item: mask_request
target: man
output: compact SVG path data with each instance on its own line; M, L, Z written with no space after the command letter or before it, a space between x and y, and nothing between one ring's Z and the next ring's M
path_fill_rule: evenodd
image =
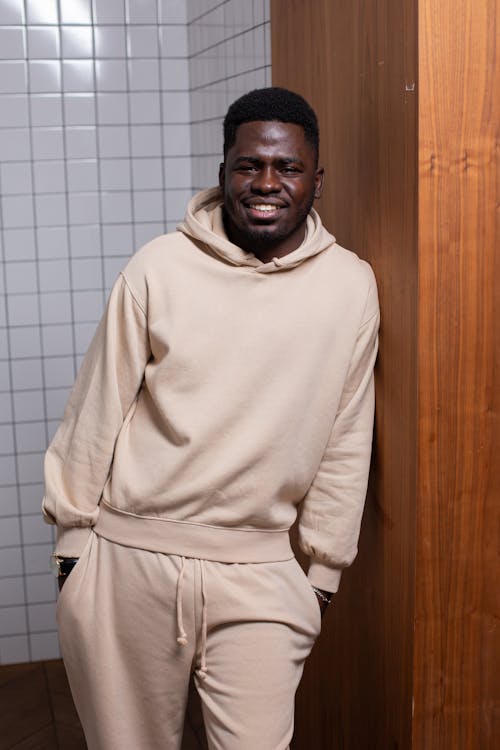
M56 560L63 576L78 561L60 594L57 611L62 652L90 750L180 748L189 679L192 674L200 697L210 750L284 750L292 737L294 696L306 658L320 629L321 614L339 583L341 570L354 559L367 481L373 424L373 367L377 349L378 308L375 281L369 265L334 242L311 205L322 194L323 170L318 167L318 128L315 113L301 97L281 88L251 91L230 106L224 122L224 162L220 167L219 186L193 197L179 231L153 240L131 259L112 290L107 309L85 359L59 429L47 453L44 516L59 527ZM287 533L299 510L300 544L311 560L307 579L293 557Z

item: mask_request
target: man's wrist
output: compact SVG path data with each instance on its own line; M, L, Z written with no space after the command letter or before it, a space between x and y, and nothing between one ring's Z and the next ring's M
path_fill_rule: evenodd
M316 558L311 558L307 575L311 585L315 586L323 591L335 593L338 591L342 572L342 568L334 567Z

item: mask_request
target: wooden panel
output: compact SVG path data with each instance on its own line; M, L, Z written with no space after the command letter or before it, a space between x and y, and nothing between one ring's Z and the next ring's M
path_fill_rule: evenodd
M416 293L417 271L416 226L416 18L414 0L313 0L271 0L273 82L303 93L318 113L321 130L321 162L326 166L326 188L318 209L337 240L371 262L378 278L382 310L381 351L377 373L376 446L370 493L365 511L358 560L344 576L339 594L324 623L323 632L308 663L298 695L294 749L337 750L384 750L410 747L414 568L414 523L416 452Z
M419 322L419 443L418 558L415 646L415 749L439 748L445 750L488 750L500 747L500 697L499 628L500 612L498 572L500 493L500 302L498 156L500 114L499 7L498 0L420 0L420 174L419 257L420 285Z

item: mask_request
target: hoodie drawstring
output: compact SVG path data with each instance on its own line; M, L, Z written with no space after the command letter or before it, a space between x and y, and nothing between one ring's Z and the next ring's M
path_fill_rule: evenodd
M177 621L178 631L177 644L184 646L188 644L187 635L184 628L182 609L182 592L184 575L185 565L185 559L182 555L181 560L182 561L177 583L177 595L176 599Z
M201 582L202 604L201 643L200 667L199 668L200 677L204 678L208 670L206 661L207 641L207 615L208 611L207 606L207 598L205 580L205 572L204 559L199 559ZM186 646L188 643L187 634L184 628L182 602L183 585L185 569L185 558L181 555L181 568L179 573L177 582L176 601L177 627L178 632L177 643L182 646Z

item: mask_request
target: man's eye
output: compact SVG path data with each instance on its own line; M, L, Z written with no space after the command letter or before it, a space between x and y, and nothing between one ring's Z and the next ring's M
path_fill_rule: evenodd
M297 168L293 167L285 167L280 171L285 174L294 174L299 172L299 170Z

